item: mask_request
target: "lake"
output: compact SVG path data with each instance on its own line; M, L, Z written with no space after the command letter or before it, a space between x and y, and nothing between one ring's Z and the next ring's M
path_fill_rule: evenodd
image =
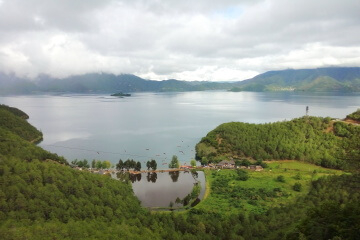
M253 123L261 123L288 120L305 115L305 108L309 105L309 115L318 116L329 116L337 118L343 118L360 107L360 94L342 94L324 93L318 94L290 92L267 92L263 93L249 92L241 92L237 93L220 91L210 92L158 93L134 93L131 97L123 98L112 97L105 94L83 95L68 94L58 95L6 96L0 97L0 103L16 107L26 112L30 117L29 122L42 131L44 135L44 139L39 145L45 149L66 157L70 161L74 159L91 159L109 160L115 164L121 159L125 160L130 158L141 162L144 170L146 161L154 159L158 162L158 169L166 169L173 155L177 155L182 164L189 164L191 159L195 157L195 144L212 129L224 122L239 121Z

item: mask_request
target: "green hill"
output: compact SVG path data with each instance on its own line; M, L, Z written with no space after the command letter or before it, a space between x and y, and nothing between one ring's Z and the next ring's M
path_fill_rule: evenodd
M9 112L13 113L15 115L24 119L29 119L29 116L24 112L16 108L7 106L7 105L0 104L0 109L3 109L8 111Z
M14 133L19 136L25 140L30 141L38 141L42 139L42 133L39 131L34 127L27 122L24 118L28 118L28 116L21 113L22 112L17 112L12 108L7 109L6 106L2 105L0 107L0 125L2 129L6 129Z
M329 68L307 69L292 70L292 69L277 71L271 71L258 75L251 79L240 82L231 90L234 91L302 91L325 92L356 92L360 91L360 67L331 67Z
M222 124L207 134L196 146L196 158L203 163L210 162L217 162L223 159L232 158L238 159L247 158L258 160L284 160L288 159L305 161L326 167L345 169L356 167L357 170L360 166L360 126L349 124L339 121L333 121L329 118L309 117L303 117L292 121L261 124L255 124L236 122Z
M132 191L131 186L127 183L114 180L109 177L75 170L69 167L65 159L54 154L48 152L30 142L35 137L41 136L41 133L23 119L13 113L15 109L3 106L0 110L0 229L1 239L74 239L95 238L99 239L110 238L109 233L112 237L116 236L131 239L141 236L148 237L155 236L152 232L144 227L138 228L142 225L135 219L140 219L145 213Z

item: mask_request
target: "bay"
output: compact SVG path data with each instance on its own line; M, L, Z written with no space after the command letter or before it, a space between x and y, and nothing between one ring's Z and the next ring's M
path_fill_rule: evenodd
M317 116L343 118L360 107L360 94L309 93L287 92L241 92L237 93L220 91L214 92L155 93L134 93L131 97L123 98L112 97L105 94L82 95L76 94L19 96L0 96L0 103L19 108L27 113L30 117L29 122L42 131L44 135L44 139L39 145L45 149L66 157L70 161L74 159L91 159L110 160L114 165L121 159L125 160L131 158L142 163L143 169L147 160L156 159L159 169L166 169L173 155L177 155L182 164L189 164L191 159L195 157L195 144L210 131L220 124L226 122L239 121L253 123L262 123L288 120L305 115L306 106L309 106L309 115Z

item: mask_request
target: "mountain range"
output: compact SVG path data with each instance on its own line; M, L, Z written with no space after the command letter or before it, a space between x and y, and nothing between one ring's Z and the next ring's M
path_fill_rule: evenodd
M225 90L236 91L285 91L336 92L360 92L360 67L328 67L330 68L306 69L295 70L291 69L276 71L271 71L260 74L251 79L235 82L184 81L174 79L159 81L144 79L134 75L128 74L122 74L118 75L103 73L95 73L71 76L66 78L60 79L50 77L46 75L40 75L37 79L33 80L16 77L15 75L0 73L0 94L23 94L46 93L102 93L125 92L160 92L183 91Z
M296 70L290 69L278 71L269 71L262 74L258 75L251 79L239 82L238 82L236 87L232 88L232 91L299 91L322 92L356 92L360 91L360 67L328 67L330 68L302 69Z

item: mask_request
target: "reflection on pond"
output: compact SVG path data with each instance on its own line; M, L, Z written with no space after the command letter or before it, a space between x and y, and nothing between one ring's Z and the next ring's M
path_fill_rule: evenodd
M175 203L180 204L184 205L182 206L187 206L190 202L192 207L198 198L200 200L196 202L198 203L201 200L197 197L199 197L201 189L201 184L200 186L199 182L195 182L191 192L182 199L181 199L178 197L176 198Z
M157 173L155 172L148 172L147 175L147 181L149 182L156 183L157 177Z
M180 173L179 171L173 171L169 172L169 174L173 182L177 182L179 177Z
M192 171L194 172L173 171L175 172L152 172L137 174L130 174L126 172L117 173L116 176L119 180L131 182L135 194L141 202L144 207L164 207L166 208L170 207L195 206L202 199L205 192L205 177L203 172Z
M129 174L129 180L133 183L137 181L141 181L142 175L140 174Z
M198 177L198 172L194 170L192 170L190 171L194 179L197 179Z

